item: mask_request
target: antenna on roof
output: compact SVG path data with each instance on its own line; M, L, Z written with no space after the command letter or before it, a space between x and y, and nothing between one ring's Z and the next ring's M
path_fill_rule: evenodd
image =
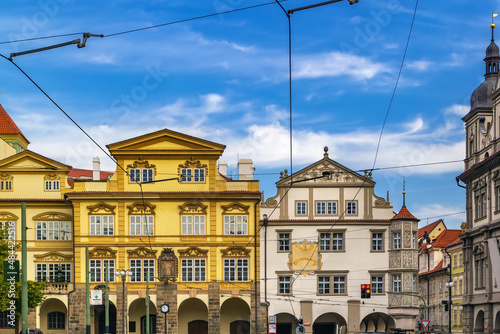
M405 197L406 193L405 188L405 178L403 178L403 207L405 207Z

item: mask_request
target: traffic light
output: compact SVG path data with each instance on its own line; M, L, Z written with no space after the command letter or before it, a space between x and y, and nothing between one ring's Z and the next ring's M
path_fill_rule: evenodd
M442 303L444 305L444 309L447 313L449 306L449 301L447 300L443 300Z
M361 298L370 298L371 296L371 285L369 284L361 284Z
M298 320L298 330L300 333L304 333L305 331L305 329L303 325L304 323L304 321L302 317L301 316Z

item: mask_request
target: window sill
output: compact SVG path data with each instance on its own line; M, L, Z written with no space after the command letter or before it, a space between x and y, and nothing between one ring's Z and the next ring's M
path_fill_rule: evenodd
M315 295L320 296L333 296L331 297L340 296L348 296L348 294L346 293L342 293L334 294L336 293L322 294L318 293Z

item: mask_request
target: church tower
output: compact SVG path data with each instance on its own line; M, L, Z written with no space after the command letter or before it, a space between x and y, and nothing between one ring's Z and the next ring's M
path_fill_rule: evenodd
M494 40L494 32L495 24L491 23L491 41L486 50L486 55L484 59L485 65L485 79L474 91L471 96L470 101L471 108L468 114L461 119L465 122L466 132L466 150L465 169L469 168L474 164L479 162L487 158L497 150L493 147L492 142L496 142L499 132L499 121L494 117L492 95L497 86L498 69L500 60L499 49Z

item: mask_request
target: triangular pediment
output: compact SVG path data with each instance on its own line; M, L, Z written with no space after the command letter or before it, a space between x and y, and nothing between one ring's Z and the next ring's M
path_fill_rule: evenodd
M345 185L366 186L374 186L375 182L372 180L371 173L366 173L362 175L328 158L324 158L315 163L304 168L293 174L293 178L289 175L285 175L276 183L278 187L281 186L289 186L292 179L294 186L315 186L326 185L324 186L339 184ZM328 175L323 177L324 174Z
M42 170L46 172L51 171L71 171L71 166L66 165L36 153L32 151L27 150L9 157L2 160L0 160L0 169L2 170L15 169L16 171L23 170Z
M213 142L191 136L166 129L158 131L129 139L108 145L107 146L112 155L124 155L131 154L144 156L161 154L166 155L200 154L205 155L222 155L226 145L217 144Z

